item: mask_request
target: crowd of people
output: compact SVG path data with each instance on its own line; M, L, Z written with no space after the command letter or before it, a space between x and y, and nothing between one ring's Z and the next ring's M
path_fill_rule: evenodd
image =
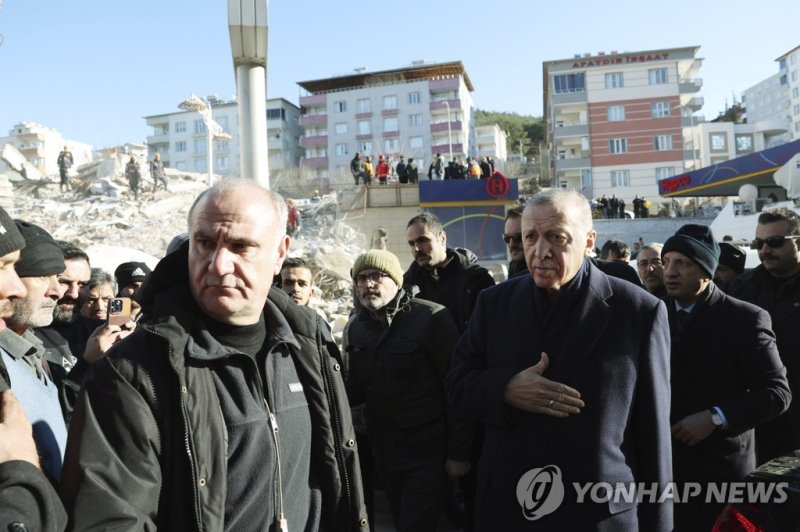
M406 158L400 154L395 162L379 153L377 163L373 164L372 156L356 153L350 164L350 171L356 185L362 184L371 185L374 177L378 184L387 184L393 182L404 184L417 184L419 180L419 163L413 158ZM427 171L428 180L473 179L486 179L495 172L495 164L492 157L472 157L465 159L454 157L447 163L440 152L433 156Z
M152 272L144 263L121 263L113 274L92 268L88 255L71 243L54 240L44 229L0 212L0 499L0 527L18 530L160 529L165 530L369 530L374 524L374 489L384 489L397 531L436 530L448 490L457 484L464 499L464 530L709 530L722 506L701 497L673 504L672 498L588 499L574 486L589 483L666 485L738 481L763 462L800 447L800 410L790 400L800 385L796 319L800 298L800 216L786 209L761 214L753 241L762 265L744 273L744 251L728 243L718 243L708 227L688 223L662 243L606 242L597 258L591 203L573 190L548 190L507 211L502 235L511 259L508 279L498 284L470 250L449 245L445 229L438 217L425 211L409 219L404 236L412 259L407 269L385 246L388 232L375 231L373 248L355 258L351 270L354 308L338 343L322 315L309 306L315 272L302 258L290 257L289 206L281 196L250 181L226 179L199 195L190 209L186 235L177 236ZM119 325L107 318L114 297L132 298L131 318ZM558 505L539 498L557 480L561 489Z

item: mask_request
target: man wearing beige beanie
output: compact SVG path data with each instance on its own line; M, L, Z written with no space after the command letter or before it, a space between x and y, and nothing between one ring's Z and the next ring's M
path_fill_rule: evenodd
M468 467L471 428L469 424L453 415L447 404L444 388L444 376L448 370L453 349L458 337L458 331L450 313L444 306L422 299L416 299L402 287L403 271L396 256L386 250L371 250L357 257L351 273L359 306L344 333L344 340L349 357L350 371L348 391L352 407L365 402L367 426L376 462L391 507L397 531L435 531L446 485L446 474L452 476Z

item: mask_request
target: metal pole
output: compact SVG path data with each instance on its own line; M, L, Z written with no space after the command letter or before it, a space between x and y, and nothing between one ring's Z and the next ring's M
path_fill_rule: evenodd
M451 119L450 106L448 101L444 99L444 103L447 108L447 119L448 133L449 155L449 161L452 161L453 158L452 153L452 146L451 123Z
M241 177L254 180L266 188L269 188L269 174L266 105L266 71L264 67L250 64L241 64L236 67L237 86L239 93L240 145L240 159Z
M209 109L209 123L206 123L207 143L207 159L208 181L208 185L210 188L213 184L213 146L212 129L211 124L213 120L213 114L212 114L210 102L206 101Z

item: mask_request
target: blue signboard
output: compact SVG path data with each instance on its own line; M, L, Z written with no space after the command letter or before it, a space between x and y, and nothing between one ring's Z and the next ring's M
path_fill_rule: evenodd
M506 247L502 239L506 206L516 204L518 197L518 184L516 179L508 179L497 171L489 179L471 180L423 181L419 183L420 206L433 213L441 220L447 235L447 246L467 248L478 256L479 260L506 260Z

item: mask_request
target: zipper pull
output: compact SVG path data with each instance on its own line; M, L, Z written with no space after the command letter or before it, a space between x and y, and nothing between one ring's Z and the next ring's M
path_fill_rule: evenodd
M278 528L280 532L288 532L288 521L284 517L280 517L279 519L278 517Z
M276 419L273 413L269 413L269 423L274 433L277 434L278 432L278 428Z

